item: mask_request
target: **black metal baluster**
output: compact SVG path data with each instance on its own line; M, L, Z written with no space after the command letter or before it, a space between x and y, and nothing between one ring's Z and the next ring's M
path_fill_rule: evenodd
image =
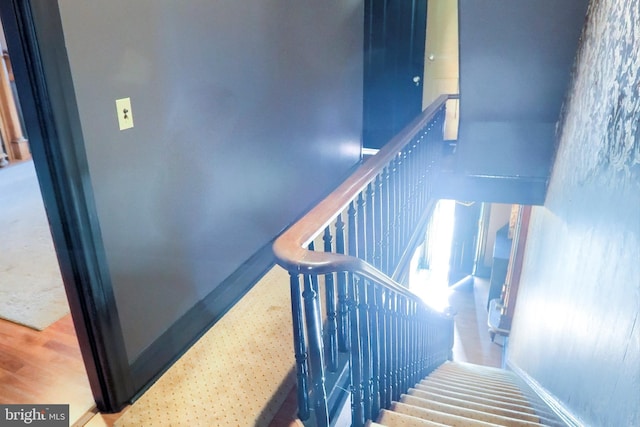
M357 215L356 219L357 225L357 257L366 261L367 257L366 234L365 228L366 216L365 208L366 201L361 191L358 196L357 203Z
M389 327L389 320L387 307L388 297L388 292L383 286L377 296L378 315L380 320L380 330L379 341L380 347L379 351L380 357L380 387L379 385L381 407L388 408L390 404L389 395L389 369L388 340L390 332Z
M420 189L421 197L421 212L426 208L428 199L427 194L427 181L430 168L429 160L428 155L428 140L427 136L423 133L420 140L421 145L419 162L421 173Z
M416 196L417 196L415 184L415 139L412 139L410 145L411 147L408 153L409 168L408 173L409 197L408 205L409 211L409 221L408 238L410 238L416 224L415 218L417 214L416 205Z
M334 372L338 370L338 335L336 309L335 285L334 280L334 273L325 274L325 300L327 315L327 332L328 336L327 349L327 366L329 371ZM332 252L332 237L330 227L326 227L323 235L324 247L324 251L328 253Z
M383 171L382 176L381 205L382 204L381 214L382 234L381 232L382 240L381 251L382 271L388 275L390 275L391 258L389 249L391 244L390 229L390 224L391 218L389 212L389 196L390 192L389 187L390 187L389 180L389 170L390 166L386 166Z
M407 337L408 333L408 325L406 311L407 302L405 297L403 296L399 298L399 302L400 330L400 380L399 384L400 390L404 390L408 389L408 380L407 376L408 370L408 341Z
M404 317L402 314L402 309L404 300L404 296L398 295L397 299L398 321L398 387L396 400L400 399L400 396L404 391L406 389L404 385L405 357L406 348L404 338Z
M418 342L419 350L419 377L423 379L426 375L427 360L426 355L426 324L424 315L423 310L419 305L418 307L417 317L419 338Z
M401 364L400 355L401 343L400 324L399 299L397 293L392 293L391 305L392 323L392 395L391 399L396 401L399 399L402 392L400 389L400 369Z
M412 301L408 298L406 299L407 309L406 329L407 331L407 359L406 386L407 388L413 385L414 353L413 330L413 320L411 314Z
M365 400L364 396L365 392L362 386L362 381L363 377L362 368L363 363L360 344L359 333L359 316L358 312L359 300L359 294L358 290L360 278L350 272L349 279L351 286L349 292L349 314L350 336L351 341L350 346L350 374L351 396L352 422L352 427L360 427L364 425L365 421Z
M418 161L420 173L420 185L419 183L421 206L421 211L423 211L426 206L426 194L425 190L426 178L430 167L429 164L427 155L427 138L423 131L420 137L419 144L419 156Z
M317 290L317 283L312 275L304 274L304 289L303 294L305 317L307 327L308 349L308 364L312 390L312 405L315 415L317 425L324 427L328 426L328 418L327 397L325 387L324 362L322 332L322 324L319 300Z
M389 207L390 235L391 239L390 246L390 264L389 275L393 274L398 260L397 256L399 244L399 225L398 221L399 209L399 193L398 170L398 157L396 156L392 163L393 166L390 172L389 183L390 196Z
M411 301L410 311L411 327L411 335L410 339L411 347L411 377L409 383L411 387L416 383L419 377L419 350L418 346L419 342L418 327L416 316L417 305L415 301Z
M356 202L352 201L349 206L347 214L348 216L348 254L351 256L358 257L357 223L357 219L358 213L356 207Z
M438 346L438 342L437 325L432 323L429 328L429 365L432 366L435 362L437 354L436 354Z
M375 237L374 264L378 270L383 270L383 241L384 237L383 216L383 198L384 196L382 190L382 172L376 176L374 187L376 190L376 196L374 202L374 233Z
M394 271L397 263L400 259L404 245L404 226L405 224L403 219L404 207L403 205L405 197L404 190L404 178L403 173L404 169L404 160L401 152L398 154L396 166L395 195L396 199L395 204L395 213L396 239L394 257Z
M418 153L418 141L417 137L413 139L412 151L411 164L412 165L411 172L411 185L413 197L412 206L412 229L410 235L412 234L415 226L417 226L417 222L421 215L419 203L419 175L420 173L418 169L417 159Z
M309 406L308 383L308 378L307 355L303 322L303 310L301 300L299 277L297 274L290 274L290 285L292 308L293 334L296 365L297 387L298 413L298 417L302 420L308 420L310 413Z
M372 382L372 398L371 419L375 419L380 409L381 402L380 389L380 344L381 322L379 315L379 298L380 290L377 285L371 283L368 289L368 298L371 342L370 343L371 348Z
M407 145L406 153L407 165L406 170L407 178L406 182L407 186L407 228L406 230L407 234L405 238L407 242L413 229L414 223L414 210L415 196L413 179L414 165L414 152L413 139Z
M401 256L408 243L411 224L410 216L411 212L410 205L412 196L410 192L410 178L409 174L410 170L410 164L408 158L408 149L402 152L404 168L402 172L403 178L403 194L402 225L403 227L402 244L400 255Z
M358 310L359 300L358 289L360 278L349 272L348 277L349 290L347 294L348 300L350 349L350 379L351 393L352 427L362 427L365 422L364 393L362 386L362 357L359 339L359 319ZM356 207L356 202L352 201L349 206L347 214L348 216L348 254L354 257L358 257L358 211Z
M362 357L362 372L361 385L364 392L364 405L365 415L368 419L372 419L372 403L371 380L372 376L371 357L370 330L367 294L367 288L369 284L367 280L361 278L358 282L358 306L359 334Z
M375 193L375 187L372 182L367 186L366 195L365 210L366 214L365 219L365 227L366 257L366 261L373 265L376 254L375 253L375 244L376 240L375 231L374 204L374 199L378 197Z
M348 351L349 345L348 319L347 294L347 272L337 272L338 308L339 315L337 319L338 337L338 348L340 352L344 352ZM336 229L336 253L345 254L345 247L344 224L342 220L342 214L338 214L335 225Z

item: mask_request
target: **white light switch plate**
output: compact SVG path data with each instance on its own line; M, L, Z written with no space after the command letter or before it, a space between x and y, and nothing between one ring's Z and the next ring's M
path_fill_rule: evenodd
M119 128L121 130L129 129L134 127L132 111L130 98L116 99L116 106L118 118Z

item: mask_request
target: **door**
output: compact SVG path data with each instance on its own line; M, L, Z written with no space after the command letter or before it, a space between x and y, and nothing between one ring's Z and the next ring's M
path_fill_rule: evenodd
M424 68L427 0L365 0L365 44L364 48L363 145L368 148L380 148L401 130L422 111L422 84Z
M454 217L454 228L451 249L449 276L449 283L453 284L473 273L476 256L476 246L481 210L481 204L476 202L466 203L456 202Z
M11 57L15 80L35 168L77 336L92 392L99 409L108 412L121 410L134 393L123 338L94 206L92 190L87 184L88 168L80 140L79 124L72 112L69 78L70 74L61 61L52 61L50 57L64 52L64 42L57 2L35 2L15 0L0 2L0 15ZM46 25L41 25L43 33L36 33L36 22L45 19ZM48 54L49 64L54 63L56 67L44 67ZM55 120L54 110L64 119Z

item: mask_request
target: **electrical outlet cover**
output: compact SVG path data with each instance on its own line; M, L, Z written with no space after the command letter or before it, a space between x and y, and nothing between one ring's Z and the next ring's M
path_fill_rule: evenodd
M119 127L120 130L124 130L126 129L133 128L133 118L130 98L116 99L116 105Z

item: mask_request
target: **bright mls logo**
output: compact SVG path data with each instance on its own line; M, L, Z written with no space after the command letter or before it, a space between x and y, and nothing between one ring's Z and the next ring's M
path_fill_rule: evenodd
M50 427L69 427L69 405L0 405L0 426L27 426Z

